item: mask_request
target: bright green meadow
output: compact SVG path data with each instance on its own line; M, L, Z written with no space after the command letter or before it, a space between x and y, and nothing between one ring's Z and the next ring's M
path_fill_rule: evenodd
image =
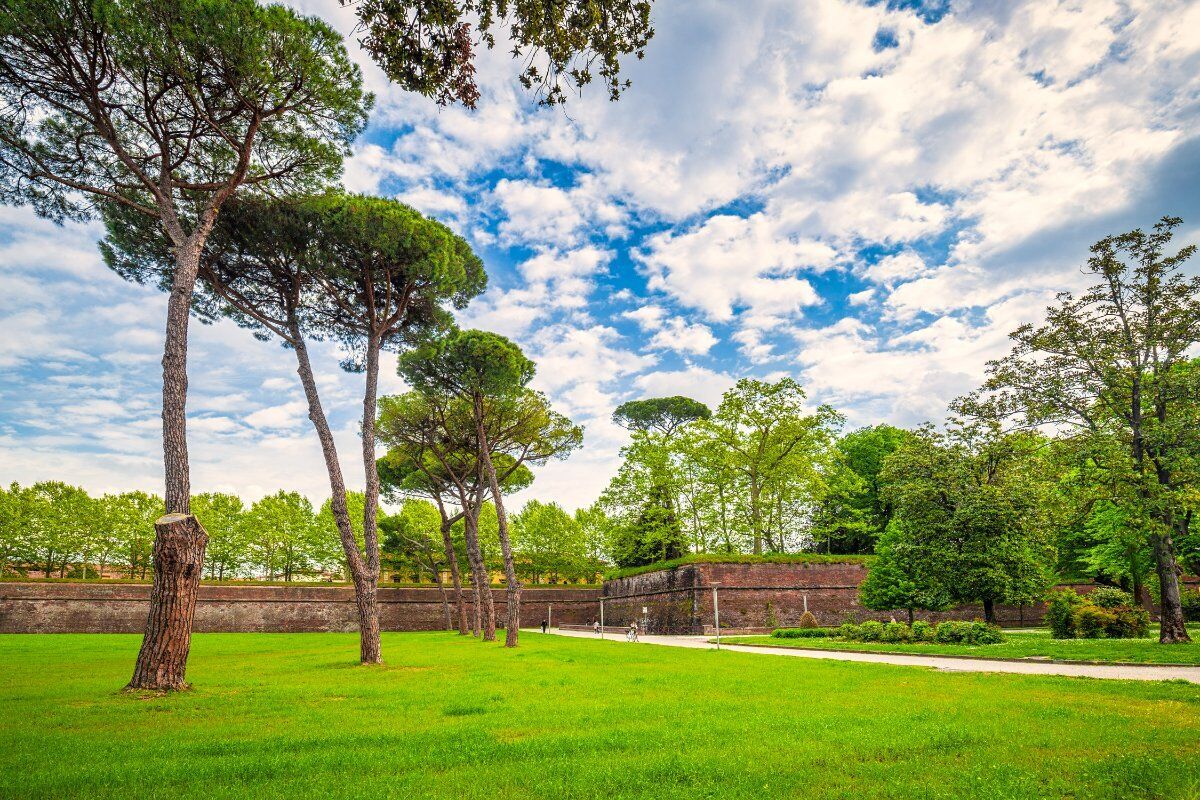
M1132 663L1200 665L1200 625L1189 624L1188 628L1193 639L1192 643L1164 645L1158 642L1156 630L1153 638L1131 639L1081 639L1061 640L1053 639L1048 629L1005 631L1005 641L997 644L979 645L924 643L863 642L829 638L806 638L792 639L758 636L722 637L722 642L806 649L841 650L918 654L949 655L1004 659L1038 658L1103 663Z
M167 696L121 694L140 640L134 635L0 635L0 798L296 798L300 797L373 798L774 798L1179 798L1200 796L1200 685L966 673L686 649L526 634L516 651L443 633L383 635L385 667L359 667L355 634L202 634L195 636L189 673L193 691Z

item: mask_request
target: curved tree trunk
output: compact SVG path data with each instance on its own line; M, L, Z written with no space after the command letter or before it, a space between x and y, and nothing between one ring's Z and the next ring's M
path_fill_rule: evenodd
M464 529L473 580L476 592L476 628L484 641L494 641L496 637L495 610L490 585L490 576L483 558L478 536L478 520L479 508L476 503L464 518Z
M191 514L169 513L155 522L156 535L153 553L154 577L150 600L150 608L142 644L131 680L126 688L132 690L181 690L187 688L185 676L198 587L202 572L204 553L208 538L200 522Z
M378 561L373 578L356 542L348 510L345 484L332 433L322 407L305 340L294 320L290 325L291 342L298 362L297 371L305 393L309 411L308 415L320 441L331 489L331 509L346 559L351 579L354 584L360 628L360 657L362 663L377 663L381 660L379 636L378 606L375 594L378 580Z
M482 398L475 397L476 426L480 449L480 455L491 491L497 512L498 530L503 559L506 581L506 647L514 647L518 645L520 618L520 602L521 586L516 576L513 555L509 537L505 510L496 472L490 454L490 449L483 420Z

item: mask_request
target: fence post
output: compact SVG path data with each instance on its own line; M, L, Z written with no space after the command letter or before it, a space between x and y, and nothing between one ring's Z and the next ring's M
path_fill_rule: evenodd
M719 584L714 583L712 586L712 590L714 613L714 619L716 631L716 649L720 650L720 631L719 608L718 593L717 588Z

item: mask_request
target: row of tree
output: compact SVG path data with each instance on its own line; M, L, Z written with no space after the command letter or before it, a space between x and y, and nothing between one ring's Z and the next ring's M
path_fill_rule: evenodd
M165 512L163 498L139 491L91 497L84 489L53 480L25 486L0 487L0 577L90 578L115 576L143 580L152 574L152 523ZM203 515L208 536L204 577L214 580L255 579L284 581L345 578L345 564L329 500L317 509L300 493L280 491L247 505L237 495L204 492L191 498L198 516ZM602 531L583 510L572 516L557 504L531 500L510 521L515 567L520 580L548 584L595 581L604 568L598 534ZM381 562L394 581L440 583L449 566L442 547L440 514L432 501L406 497L394 514L380 514ZM495 504L489 503L479 510L478 531L481 551L489 576L503 571ZM466 559L464 524L460 518L451 528L452 547L461 564ZM350 492L347 499L353 511L360 511L365 499L361 492ZM356 526L355 538L362 539L361 526Z
M1025 325L1014 332L1012 353L987 365L988 379L979 390L955 401L942 431L927 426L913 431L881 425L838 436L843 418L827 406L806 410L803 390L788 378L774 383L745 379L725 394L716 411L682 396L633 401L618 408L613 419L633 431L622 466L599 502L611 518L608 551L620 566L633 566L695 552L811 551L878 554L863 592L864 603L878 609L941 609L952 603L979 602L991 620L997 603L1035 603L1054 579L1085 578L1121 585L1149 606L1151 588L1158 594L1162 642L1188 641L1180 604L1179 578L1184 568L1200 570L1200 538L1191 527L1200 502L1200 277L1187 277L1181 267L1195 252L1195 245L1167 252L1178 218L1164 218L1153 228L1105 238L1095 244L1085 270L1097 283L1081 295L1062 293L1040 326Z

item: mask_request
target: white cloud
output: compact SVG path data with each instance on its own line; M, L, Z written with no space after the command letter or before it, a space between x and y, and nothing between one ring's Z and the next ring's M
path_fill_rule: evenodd
M649 341L648 346L652 349L669 349L681 353L700 355L707 353L718 341L709 327L701 323L689 323L681 317L672 317Z

